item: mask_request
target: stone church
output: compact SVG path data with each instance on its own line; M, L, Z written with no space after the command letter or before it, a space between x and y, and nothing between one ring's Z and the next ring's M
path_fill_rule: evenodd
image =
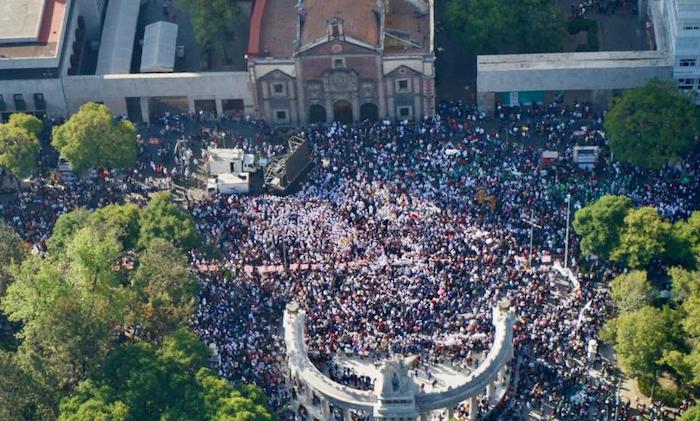
M248 63L257 116L275 124L297 124L339 121L345 123L386 118L411 120L435 113L433 30L434 25L433 0L256 0L252 15L248 51Z

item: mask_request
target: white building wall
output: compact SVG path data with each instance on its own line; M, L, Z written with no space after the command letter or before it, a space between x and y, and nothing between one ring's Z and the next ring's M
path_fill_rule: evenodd
M57 78L55 79L19 80L10 80L0 81L0 92L7 107L6 112L15 112L15 107L13 99L14 94L22 94L26 105L26 112L31 112L36 111L33 97L35 93L43 93L46 104L46 114L50 117L64 117L66 114L66 103L61 84L61 80Z
M56 79L16 80L0 80L0 92L7 106L7 112L14 112L13 95L19 93L23 95L28 111L35 111L33 97L34 93L43 93L46 103L46 114L50 117L66 117L77 110L88 101L104 102L117 115L126 114L126 98L173 97L178 96L187 97L190 102L200 99L213 99L219 104L225 99L243 99L246 114L254 114L254 102L248 72L237 72L185 73L159 74L136 74L85 76L68 76Z
M673 78L681 89L700 92L700 0L663 0L662 7L665 27L669 37L669 48L673 62Z
M225 99L243 99L246 114L252 114L254 105L253 96L247 71L240 72L181 73L163 74L136 74L68 77L63 79L63 86L65 90L68 112L73 113L84 103L90 101L101 101L111 108L115 114L126 114L126 97L173 97L178 96L187 97L190 103L200 99L212 99L218 102Z

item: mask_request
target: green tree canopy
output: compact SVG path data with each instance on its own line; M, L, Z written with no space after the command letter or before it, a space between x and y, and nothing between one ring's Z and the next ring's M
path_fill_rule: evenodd
M516 2L506 2L499 0L448 0L444 16L447 28L451 36L457 38L470 53L477 54L504 52L530 53L537 52L555 52L561 49L562 41L566 36L566 19L554 0L523 0Z
M2 124L0 127L0 165L6 169L12 174L17 177L27 177L36 166L36 154L40 148L40 144L35 134L19 126L7 124Z
M87 103L64 124L53 129L53 139L52 144L71 164L74 170L81 173L91 168L97 167L110 168L128 168L134 164L137 151L136 130L133 124L126 120L117 121L110 110L104 105L93 103Z
M118 234L118 239L121 241L123 248L127 250L136 248L140 229L140 210L138 206L134 204L126 204L120 205L112 204L96 210L90 215L90 224L97 226L106 226L114 229Z
M643 377L656 380L655 373L661 368L664 355L677 349L683 340L683 335L680 325L680 315L676 312L667 307L661 310L651 307L644 307L635 311L622 314L617 318L606 323L601 333L601 338L614 346L619 364L624 371L633 377Z
M619 237L624 225L624 218L632 207L632 201L627 196L618 196L606 195L576 212L573 223L573 227L576 233L582 237L580 245L583 255L597 255L606 260L619 244Z
M647 271L633 271L617 276L611 283L611 294L613 301L620 312L624 313L637 310L643 307L650 305L657 296L658 292L647 278Z
M201 240L200 235L195 226L190 216L184 213L174 205L171 201L172 196L168 193L159 193L152 198L147 206L142 209L141 216L139 242L139 247L147 247L150 242L157 238L166 239L178 247L184 250L188 250L198 246Z
M221 44L226 38L226 34L232 33L233 27L235 22L234 18L240 13L240 9L237 4L237 0L177 0L176 4L181 8L188 11L192 16L192 23L197 41L207 48L217 44Z
M100 370L96 371L89 380L82 382L73 394L62 401L59 420L78 420L81 413L94 413L117 414L123 418L104 418L106 419L141 420L201 420L226 419L272 421L265 397L259 389L252 387L236 387L215 376L206 366L209 356L207 347L198 340L194 334L186 330L181 330L166 338L161 348L144 342L126 345L113 350Z
M107 218L105 223L90 223L93 215L81 210L62 219L61 240L49 242L58 248L50 248L46 257L30 255L12 271L14 281L8 288L1 307L10 320L23 323L19 336L21 343L13 360L43 393L43 405L57 407L61 397L100 365L107 354L116 345L115 338L159 340L164 336L187 324L196 305L196 283L187 270L184 256L171 243L159 238L152 240L144 251L125 250L112 218ZM104 407L82 407L82 411L120 411L124 409L114 403ZM129 256L134 260L133 268L124 267L124 259ZM107 215L123 213L108 211Z
M28 114L20 113L13 113L8 120L7 125L17 127L22 129L33 135L38 138L41 134L43 130L44 126L42 121L36 117Z
M611 258L616 261L624 262L632 268L642 268L648 266L651 261L664 255L671 231L671 224L661 218L654 207L643 207L629 211L624 219L625 226L620 236L620 245L611 253Z
M13 264L19 264L24 258L26 254L23 242L17 233L10 227L4 221L0 220L0 299L4 296L6 289L12 280L10 269Z
M700 295L700 272L691 272L679 267L672 267L668 272L672 280L672 297L675 302L683 302L692 295L696 294Z
M696 405L687 410L678 420L681 421L700 421L700 406Z
M153 239L139 257L139 265L132 278L130 306L127 313L127 320L130 324L139 326L140 336L153 340L157 339L174 331L179 327L187 324L195 309L198 286L193 276L189 274L184 256L170 243L162 239Z
M53 228L53 232L51 236L47 241L47 247L51 252L55 252L63 250L73 237L78 230L86 226L91 214L86 210L81 208L77 208L60 216L56 221Z
M697 260L700 255L700 211L694 211L686 221L677 221L673 226L667 252L667 257L669 261L682 265L688 268L695 268L697 264Z
M659 169L671 162L681 159L693 146L694 136L700 133L700 112L695 105L691 96L677 89L673 83L652 79L645 86L627 91L619 98L614 99L605 120L605 126L608 134L610 147L619 160L649 169Z

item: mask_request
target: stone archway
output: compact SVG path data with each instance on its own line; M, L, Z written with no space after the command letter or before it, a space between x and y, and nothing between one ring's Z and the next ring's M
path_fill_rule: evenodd
M312 104L309 109L309 124L315 124L326 123L327 117L326 109L322 106L318 104Z
M351 124L354 119L352 105L349 101L345 100L339 100L334 103L333 109L334 121L344 124Z
M367 120L372 121L377 121L379 117L378 114L378 108L376 104L370 103L364 103L360 108L360 120L363 121Z

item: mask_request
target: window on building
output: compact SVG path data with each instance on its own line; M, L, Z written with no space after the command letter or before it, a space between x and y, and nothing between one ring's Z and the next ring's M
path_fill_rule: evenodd
M283 83L274 83L273 86L273 91L275 95L284 95L285 93L285 87Z
M6 111L6 104L2 95L0 95L0 111L2 111L2 112Z
M407 79L401 79L397 81L397 91L401 93L409 92L410 91L410 87L409 80Z
M288 115L286 110L276 110L274 113L274 117L276 122L280 123L287 122L288 120Z
M697 64L697 60L695 59L681 59L680 62L680 66L683 67L695 67Z
M683 30L693 31L694 30L700 30L700 25L692 24L693 25L689 25L683 26Z
M13 95L13 100L15 107L16 111L22 111L26 110L26 104L24 100L23 95L18 93Z
M339 69L337 68L345 68L345 59L343 58L334 58L333 61L333 68Z
M688 78L678 79L678 87L683 90L690 90L694 88L695 80L696 79Z
M35 93L34 96L34 100L35 108L38 110L45 110L46 108L46 104L45 99L42 93Z
M412 111L411 107L405 106L398 108L399 116L400 118L404 119L408 119L412 118Z

